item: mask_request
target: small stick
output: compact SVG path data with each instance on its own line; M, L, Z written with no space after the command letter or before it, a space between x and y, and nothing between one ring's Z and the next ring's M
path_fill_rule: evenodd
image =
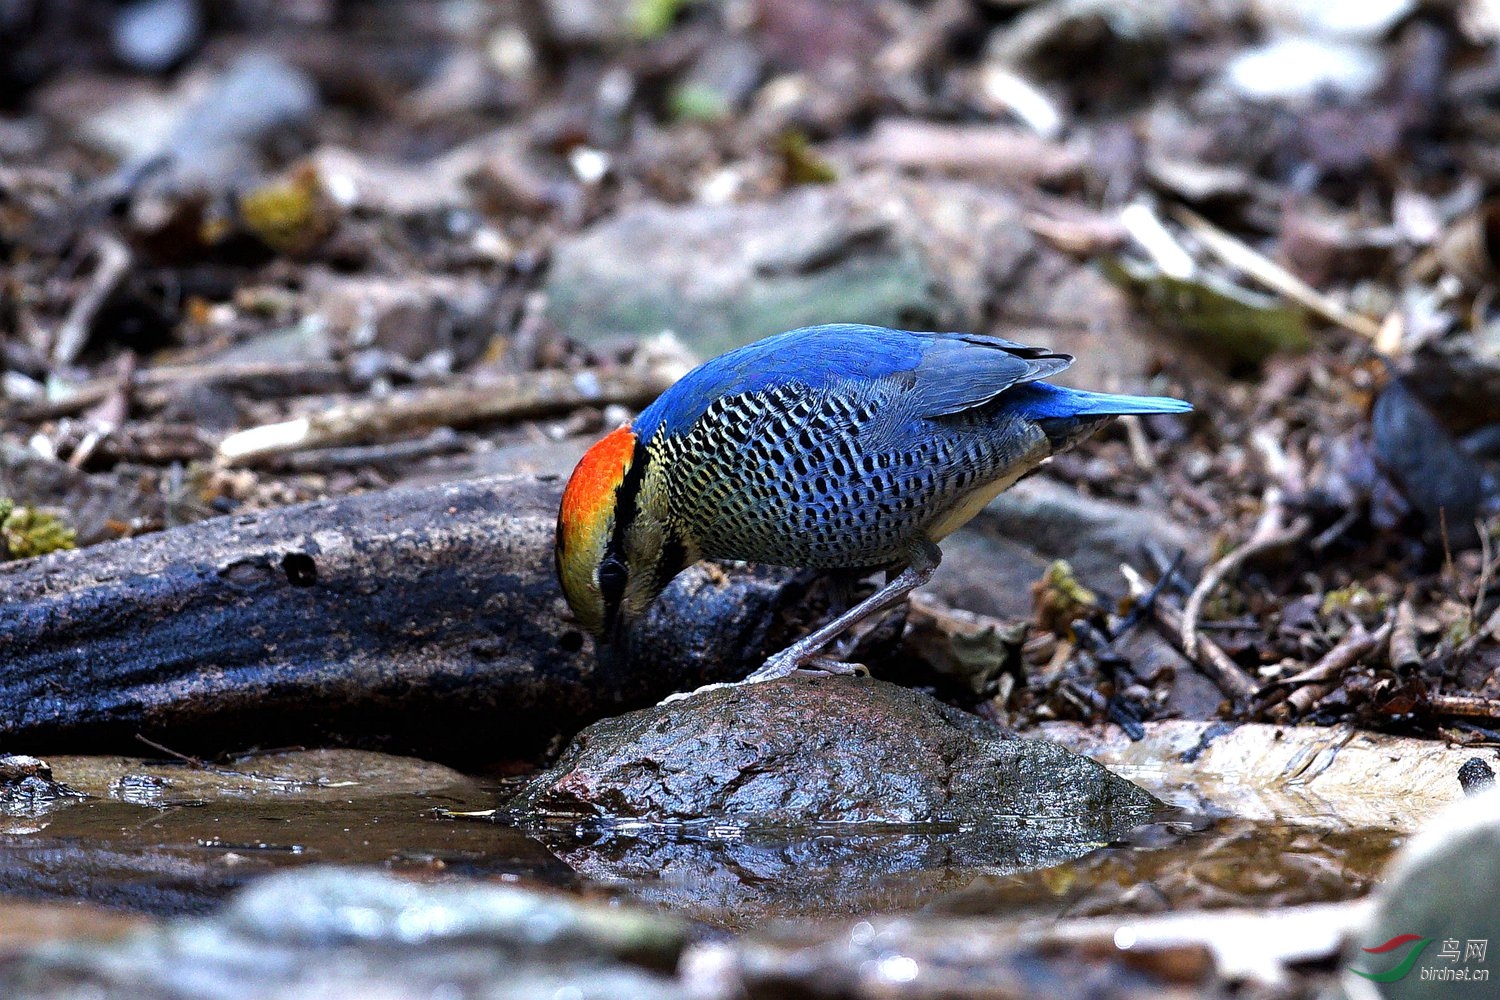
M142 734L136 732L135 739L139 742L153 749L199 770L214 771L220 770L200 758L194 757L171 749L146 737Z
M1434 694L1429 696L1429 705L1436 714L1475 718L1500 719L1500 701L1469 696Z
M1195 659L1199 633L1198 624L1204 602L1216 587L1250 558L1267 551L1287 546L1301 538L1309 528L1310 522L1305 516L1299 516L1290 524L1284 524L1285 509L1281 502L1280 491L1274 487L1267 490L1264 501L1265 508L1248 541L1208 567L1186 602L1182 615L1181 641L1183 650L1189 659Z
M1158 630L1228 697L1237 705L1248 702L1256 693L1257 685L1254 679L1237 664L1213 641L1200 633L1196 633L1195 653L1191 654L1181 645L1182 627L1182 613L1159 598L1152 603L1151 613ZM1150 591L1150 587L1131 566L1122 566L1133 599L1140 599Z
M1393 629L1389 621L1372 633L1357 625L1311 667L1300 676L1317 683L1308 683L1294 691L1286 698L1286 705L1299 716L1304 715L1336 686L1338 677L1354 665L1362 658L1388 642Z
M1120 422L1126 433L1127 442L1133 460L1137 467L1147 472L1155 472L1158 468L1139 415L1127 415L1120 418Z
M271 783L290 788L312 787L327 788L357 786L359 781L330 782L325 778L319 778L308 781L213 764L202 759L173 750L136 732L135 738L138 742L180 761L193 768L224 777L240 778Z
M53 343L52 360L57 367L71 366L86 344L93 321L101 308L126 275L132 262L132 256L126 244L115 235L105 232L99 235L95 243L98 264L86 288L75 300L72 307L58 329Z
M1493 575L1497 567L1489 532L1485 524L1476 519L1475 526L1481 546L1481 562L1476 587L1476 592L1471 612L1472 619L1477 622Z
M387 438L430 427L469 425L488 421L519 420L588 405L640 405L650 401L670 386L680 372L652 368L644 372L552 371L527 372L483 387L453 387L426 389L335 406L295 419L246 429L226 436L219 444L218 457L231 464L249 464L291 452Z
M1173 205L1170 210L1174 218L1189 229L1209 251L1225 263L1236 268L1280 294L1305 307L1329 321L1373 341L1380 339L1381 325L1367 316L1354 312L1308 284L1242 241L1218 228L1198 214L1183 206Z
M295 472L315 472L346 468L361 468L417 459L463 450L464 442L460 434L448 427L439 427L424 437L376 445L341 447L298 452L272 459L275 468Z
M1392 666L1399 669L1421 667L1423 660L1418 645L1414 611L1410 600L1404 598L1397 606L1393 620L1389 648L1389 657Z
M228 384L283 378L304 383L342 379L347 371L341 362L211 362L157 366L133 371L128 388L139 395L144 391L168 389L183 384ZM29 420L43 420L76 414L102 402L121 389L120 375L87 380L72 388L64 398L21 406L15 412L18 417ZM141 401L148 407L158 406L167 401L158 390Z

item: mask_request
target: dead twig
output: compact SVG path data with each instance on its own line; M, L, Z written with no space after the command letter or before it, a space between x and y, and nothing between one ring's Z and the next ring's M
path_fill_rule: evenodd
M1373 633L1357 624L1334 646L1305 671L1271 684L1268 688L1298 685L1285 699L1285 705L1278 714L1286 716L1302 716L1335 688L1341 675L1367 655L1388 643L1393 630L1391 622L1385 622Z
M190 385L232 385L265 381L282 380L302 386L300 392L307 392L307 385L321 383L330 387L347 373L342 362L273 362L216 362L156 366L130 372L129 388L146 408L157 408L167 402L166 392ZM84 411L105 401L122 388L120 375L88 380L79 384L61 398L18 408L15 416L28 420L41 420L73 415Z
M382 399L349 403L287 421L254 427L228 435L219 443L218 457L231 464L249 464L297 451L385 439L439 426L466 426L484 422L521 420L590 405L643 405L664 391L681 373L668 366L637 371L530 372L481 387L434 388L394 394Z
M280 470L295 472L322 472L350 468L364 468L420 459L460 451L465 447L463 437L450 427L439 427L424 437L375 445L332 448L298 452L282 456L273 460L274 466Z
M1476 520L1475 525L1481 548L1481 563L1476 585L1476 591L1471 611L1471 617L1477 624L1494 573L1498 567L1487 526Z
M221 777L246 779L252 781L271 783L289 789L309 787L324 788L357 786L360 782L354 781L332 782L325 778L304 780L210 763L200 758L173 750L136 732L135 739L140 743L181 762L196 770L201 770Z
M1333 323L1373 341L1380 337L1381 325L1370 317L1354 312L1295 276L1285 268L1184 206L1175 205L1170 208L1171 215L1192 232L1207 250L1226 264L1236 268L1267 287Z
M1186 602L1182 615L1180 638L1184 654L1195 660L1199 638L1198 624L1204 602L1215 588L1251 558L1268 551L1285 547L1300 539L1308 530L1310 523L1306 516L1299 516L1289 524L1284 521L1286 512L1279 490L1272 488L1266 492L1263 512L1248 540L1207 568Z
M214 766L199 758L173 750L146 737L142 734L136 732L135 739L148 747L188 765L196 770L213 771L217 770Z
M1432 694L1427 702L1434 714L1500 720L1500 701L1471 696Z
M1183 626L1182 613L1159 598L1152 603L1151 612L1154 623L1163 636L1177 648L1236 705L1246 704L1255 694L1258 688L1255 680L1212 640L1196 632L1195 653L1189 654L1182 644ZM1125 576L1133 599L1140 600L1150 593L1151 587L1132 566L1122 565L1121 570Z
M1456 662L1463 663L1467 661L1479 644L1487 639L1493 639L1500 642L1500 607L1497 607L1486 622L1480 626L1467 638L1454 649L1454 658Z
M992 124L946 124L914 119L883 118L874 125L868 137L855 146L854 155L863 164L991 175L1023 183L1063 180L1077 175L1085 159L1076 147L1048 140L1024 129Z
M85 289L74 301L73 305L57 331L52 345L52 362L58 367L67 367L73 364L85 346L95 318L107 299L115 290L128 272L133 258L127 245L118 237L106 231L96 238L94 250L98 258L98 264Z
M1400 669L1420 667L1423 661L1418 645L1414 609L1409 599L1403 599L1398 605L1392 621L1392 628L1389 646L1389 656L1392 667Z
M1149 473L1158 472L1158 465L1153 454L1140 417L1131 414L1120 418L1120 422L1126 433L1127 442L1132 459L1138 468Z

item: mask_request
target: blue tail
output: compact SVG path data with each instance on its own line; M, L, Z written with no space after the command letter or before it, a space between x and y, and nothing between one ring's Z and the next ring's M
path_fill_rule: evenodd
M1168 397L1150 397L1102 393L1073 389L1041 382L1035 382L1013 388L1009 394L1029 417L1036 419L1188 412L1194 408L1190 402Z

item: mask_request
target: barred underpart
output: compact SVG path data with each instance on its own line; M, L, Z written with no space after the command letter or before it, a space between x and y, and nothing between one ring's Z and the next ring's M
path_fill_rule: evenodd
M1035 466L1052 451L1046 436L1033 422L1017 417L1002 400L953 415L930 420L919 416L910 383L895 378L864 386L845 385L813 390L798 382L716 399L684 435L658 437L652 444L652 465L663 472L672 522L706 556L817 568L874 568L903 562L912 539L927 532L975 492Z

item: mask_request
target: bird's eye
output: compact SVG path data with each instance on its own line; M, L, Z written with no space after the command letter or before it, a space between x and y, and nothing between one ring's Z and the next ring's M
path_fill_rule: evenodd
M598 578L601 590L606 594L623 592L628 574L625 565L618 559L611 557L604 560L601 564L598 571Z

